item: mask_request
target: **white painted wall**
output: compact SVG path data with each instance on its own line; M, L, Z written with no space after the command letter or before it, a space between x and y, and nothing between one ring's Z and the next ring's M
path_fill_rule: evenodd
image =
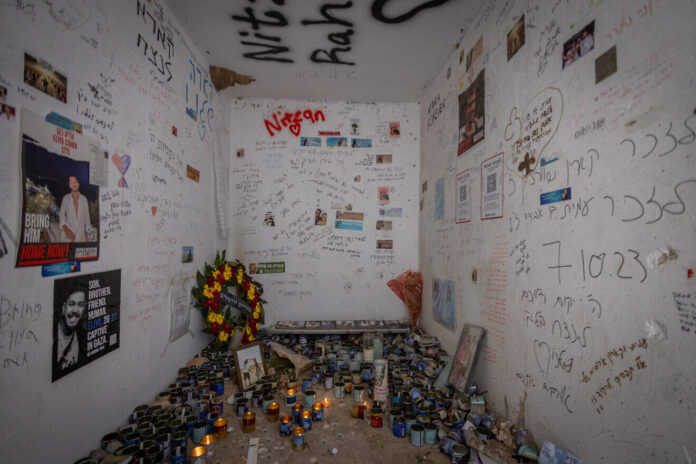
M418 235L418 105L412 104L315 102L281 100L239 99L230 102L231 147L232 151L230 216L231 226L228 249L244 251L240 258L245 264L263 262L286 262L285 274L268 274L254 276L265 286L267 324L288 320L400 319L407 316L406 307L386 285L387 281L407 270L418 269L417 239ZM293 135L289 127L267 130L264 119L276 124L272 116L278 112L295 114L307 110L321 110L326 120L302 120L300 136ZM336 207L352 204L352 211L364 213L363 231L335 229ZM320 131L338 132L349 140L354 137L372 139L372 149L344 147L327 148L327 136L319 136ZM392 222L392 230L375 230L380 208L402 208L402 217L384 217ZM378 203L378 187L390 187L389 204L381 207ZM317 208L328 213L327 226L314 226L314 216ZM301 137L320 137L322 147L301 147ZM389 122L400 122L400 138L389 138ZM376 250L377 240L393 240L393 250ZM376 155L392 155L392 164L376 164ZM265 212L271 212L276 226L264 226ZM353 120L357 120L359 135L351 136ZM235 153L244 148L244 157L239 159Z
M126 422L129 413L137 405L150 400L173 380L177 369L209 340L200 334L200 315L191 313L191 329L196 336L187 335L167 346L170 290L183 287L187 293L192 285L179 279L190 277L214 256L219 233L214 205L213 148L216 143L228 143L223 130L219 137L205 120L212 116L218 128L227 128L227 116L217 95L208 91L208 102L199 84L208 67L205 58L196 50L166 7L156 0L140 3L172 40L171 76L158 72L138 45L138 34L153 44L153 20L139 13L137 0L118 2L0 2L0 84L8 89L6 103L18 110L14 120L0 119L0 204L1 232L10 252L0 260L0 428L4 445L0 451L1 462L73 462L98 446L100 437ZM85 125L85 133L100 140L104 151L131 155L127 189L117 188L118 172L110 161L108 185L100 193L117 199L100 202L102 235L99 261L82 264L83 273L122 269L120 348L55 382L51 383L52 305L54 278L42 278L40 267L14 269L14 263L20 216L20 120L23 107L44 116L53 110ZM23 58L26 51L49 62L68 76L67 105L23 83ZM194 263L181 264L181 246L194 246ZM198 122L186 116L186 106L193 107L196 93L199 97ZM186 178L187 163L200 170L200 184ZM95 97L90 85L112 101L111 105ZM158 156L176 166L174 175L158 160ZM17 334L31 330L34 335L17 342ZM24 316L21 310L27 306L33 310ZM104 129L95 121L104 120ZM179 130L174 138L172 125ZM190 102L186 102L187 84Z
M428 182L420 224L420 261L425 283L424 296L425 328L438 335L448 350L455 350L464 323L482 325L489 329L474 378L498 412L517 416L521 397L527 392L526 421L538 440L550 440L584 458L584 462L689 463L696 457L694 328L687 332L678 308L681 303L690 324L694 322L695 279L686 274L696 266L696 206L694 57L696 3L676 1L583 1L490 1L430 84L421 98L421 182ZM514 117L522 117L526 106L552 96L552 125L557 133L532 144L540 157L556 160L523 179L511 157L521 129ZM458 94L485 68L485 140L457 156ZM481 161L500 152L505 155L504 217L494 220L481 221ZM431 282L434 277L456 280L456 332L445 330L432 318ZM594 19L595 48L563 71L562 44ZM472 223L457 224L454 220L455 174L472 169ZM595 59L615 45L619 71L595 85ZM526 21L526 42L508 62L505 36L522 14ZM445 178L445 220L434 221L434 185L439 178ZM573 200L540 207L540 193L571 187ZM484 51L469 73L461 59L482 35ZM665 247L673 249L677 258L658 267L650 264L654 251ZM663 328L665 339L650 335L653 323ZM621 347L629 349L622 358L608 353ZM631 349L631 345L645 337L648 347ZM472 282L472 270L478 270L478 283Z

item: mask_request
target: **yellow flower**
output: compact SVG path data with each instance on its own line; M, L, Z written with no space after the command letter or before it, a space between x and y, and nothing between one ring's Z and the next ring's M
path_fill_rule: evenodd
M236 279L238 284L241 285L242 281L242 274L240 273L238 274Z
M224 342L228 339L228 335L227 332L223 331L220 331L219 333L219 337L220 341Z
M226 281L230 280L232 276L232 270L229 264L225 264L224 268L223 277L225 280Z
M257 321L256 325L256 329L258 330L260 325Z
M209 312L207 318L208 322L212 323L211 324L217 321L217 318L215 313L211 312Z
M251 328L248 324L246 327L246 332L247 336L251 336Z
M216 281L214 284L213 288L213 292L214 291L220 292L221 290L221 285L220 283Z
M252 284L250 284L249 291L253 293L255 292L255 286L252 282Z
M258 311L254 311L253 313L253 317L255 320L259 319L260 315L260 312Z
M217 314L217 320L218 324L222 324L224 321L224 316L221 314Z
M220 274L219 269L218 271L217 269L213 271L211 275L212 275L213 279L217 280Z
M255 309L256 311L260 311L261 310L261 306L260 301L258 304L257 302Z
M246 338L248 338L249 342L251 342L255 340L255 337L251 335L250 335Z
M206 284L205 283L203 291L203 295L208 299L213 298L213 289L212 289Z
M247 296L249 300L253 300L255 295L253 294L255 293L250 290L247 292Z

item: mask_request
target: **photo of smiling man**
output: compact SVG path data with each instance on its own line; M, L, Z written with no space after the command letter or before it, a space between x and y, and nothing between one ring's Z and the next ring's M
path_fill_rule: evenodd
M68 285L63 286L59 295L55 295L54 320L54 379L62 376L74 370L86 360L86 356L83 318L87 303L87 286L83 279L71 279Z

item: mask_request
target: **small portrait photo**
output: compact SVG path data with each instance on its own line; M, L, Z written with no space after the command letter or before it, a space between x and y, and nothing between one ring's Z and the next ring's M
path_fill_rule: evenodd
M587 54L594 49L594 21L590 23L564 43L562 61L562 69L564 69Z
M250 344L239 346L234 352L240 391L246 391L254 387L257 381L261 379L265 374L265 368L263 360L262 348L260 342L256 342Z
M378 190L378 204L381 205L385 205L389 204L390 200L389 191L389 187L379 187Z
M184 263L189 263L193 262L193 251L194 247L192 246L182 246L182 258L181 262Z
M392 162L392 157L393 155L382 154L378 154L377 156L376 154L376 164L391 164Z
M315 226L327 226L328 216L327 212L319 208L318 207L315 211Z
M380 220L376 221L376 230L392 230L392 221L384 220Z
M274 217L272 212L268 211L265 213L264 220L264 225L274 227L275 225Z
M62 73L54 69L52 65L44 60L38 59L26 53L24 55L24 83L35 88L48 95L64 103L67 103L67 77Z
M525 30L524 15L523 15L512 28L508 33L507 38L507 56L508 62L525 43Z
M393 240L377 240L376 249L393 249Z
M400 136L400 122L396 121L397 122L389 122L389 132L390 138L399 138Z
M236 151L237 158L244 158L245 154L245 150L242 148Z

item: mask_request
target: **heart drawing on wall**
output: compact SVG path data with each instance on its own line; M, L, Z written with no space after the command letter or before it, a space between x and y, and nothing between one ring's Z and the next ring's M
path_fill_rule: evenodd
M509 170L521 176L525 177L535 171L544 151L558 130L563 112L564 102L560 89L553 87L548 87L536 94L527 104L522 112L518 113L517 107L513 107L510 112L508 124L505 128L504 137L506 141L511 143L511 155L506 157L506 165Z
M549 371L551 357L550 348L547 342L541 341L535 339L533 343L534 349L534 353L536 361L541 373L545 376L547 376Z
M112 157L112 161L117 168L121 176L118 182L118 186L124 188L128 188L128 186L125 178L125 174L128 169L130 165L131 159L129 155L119 155L118 153L114 153Z

